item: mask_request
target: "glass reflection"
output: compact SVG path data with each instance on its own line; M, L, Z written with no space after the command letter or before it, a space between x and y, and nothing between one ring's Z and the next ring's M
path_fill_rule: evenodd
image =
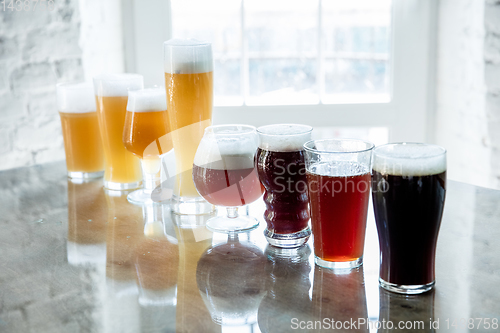
M213 322L225 326L239 326L250 325L257 322L257 312L259 305L266 293L265 288L265 283L263 279L265 267L265 257L259 247L249 241L240 241L239 234L228 234L227 242L210 247L201 257L197 266L197 283L200 294L211 315Z
M107 255L106 262L106 273L108 290L113 289L115 293L132 293L137 292L134 256L134 249L140 241L144 238L143 229L144 224L142 210L141 206L132 205L127 200L127 196L130 191L119 191L105 190L106 201L108 205L108 230L106 240Z
M142 305L175 305L176 301L176 289L178 269L179 257L178 243L176 239L166 234L165 230L164 223L171 223L169 210L163 219L163 205L155 204L143 204L144 226L144 237L138 243L134 252L135 269L136 271L139 290L139 303Z
M322 326L325 331L331 330L337 322L355 322L362 318L367 321L368 316L365 287L364 284L363 265L355 269L337 272L317 266L315 266L312 299L314 320L324 320L326 317L328 322L332 327L328 328L327 324ZM352 332L362 332L369 333L369 328L368 323L352 329Z
M95 180L73 179L68 179L68 223L67 256L68 262L72 265L80 265L89 263L104 264L106 261L106 228L107 208L105 202L101 179Z
M379 322L386 324L378 329L377 333L393 332L396 330L399 332L419 332L424 333L437 332L433 327L434 319L434 305L435 291L433 290L420 295L403 295L389 292L382 288L379 288L380 309ZM400 323L406 325L401 328L397 327Z
M265 279L267 294L260 305L258 312L258 321L260 330L264 333L270 332L270 333L283 331L285 325L289 326L293 318L303 319L304 314L310 312L311 302L309 296L309 291L311 287L311 282L309 277L311 270L311 266L309 259L311 252L310 247L307 245L297 248L288 249L278 248L268 245L265 250L265 254L267 258L265 266ZM279 314L279 319L276 315L276 309L282 309Z
M205 226L208 219L212 218L216 214L196 215L181 215L172 213L171 217L178 241L179 261L177 287L176 326L176 331L181 332L221 332L220 326L212 322L210 314L204 304L201 296L198 290L196 279L196 270L198 261L205 251L211 246L212 240L212 233Z

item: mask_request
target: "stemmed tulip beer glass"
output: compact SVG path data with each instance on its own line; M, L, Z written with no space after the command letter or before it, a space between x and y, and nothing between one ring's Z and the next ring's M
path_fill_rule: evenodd
M238 207L244 206L257 200L263 194L263 188L259 180L255 166L255 156L258 144L258 137L255 127L244 125L221 125L207 127L195 155L193 169L193 180L198 192L205 200L214 205L226 207L228 216L217 216L207 221L207 226L211 231L229 233L250 230L258 226L258 220L247 215L238 216Z

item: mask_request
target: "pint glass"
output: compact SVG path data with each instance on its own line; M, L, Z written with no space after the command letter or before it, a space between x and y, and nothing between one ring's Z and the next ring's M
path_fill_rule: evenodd
M129 194L127 198L132 203L136 204L153 203L151 196L153 191L160 183L161 156L172 149L167 111L165 89L161 87L154 87L152 88L129 91L127 109L123 133L123 143L128 151L141 158L144 188L135 191Z
M194 40L172 39L164 43L164 58L165 80L167 99L167 110L169 117L176 162L176 183L172 199L172 208L175 213L182 214L206 214L213 211L214 207L203 199L197 192L192 179L192 170L195 153L203 136L205 128L211 125L212 115L213 85L213 65L211 44Z
M312 229L314 240L315 263L320 266L335 269L350 269L362 265L371 175L370 176L371 155L374 144L360 140L346 139L326 139L307 142L304 146L306 158L307 177L310 200Z
M288 124L279 124L259 127L257 131L260 139L256 162L259 178L265 189L264 201L266 205L264 218L268 224L264 234L269 244L282 248L297 247L307 242L311 233L308 223L310 219L303 144L311 138L312 127L304 125Z
M140 160L125 148L122 139L128 97L128 90L135 90L143 88L143 76L136 74L103 74L94 78L94 86L96 98L99 124L104 149L105 159L104 187L111 190L125 190L138 188L141 184L142 177L141 172Z
M104 168L104 159L103 148L98 124L95 100L93 94L93 88L91 82L83 82L81 83L66 83L57 85L57 99L62 128L66 158L66 162L68 177L73 178L91 178L102 177Z
M372 188L373 204L379 239L381 257L379 282L382 287L390 291L406 294L419 294L432 289L435 283L435 256L437 239L444 207L446 184L446 150L440 146L416 143L398 143L379 146L374 151L372 177Z

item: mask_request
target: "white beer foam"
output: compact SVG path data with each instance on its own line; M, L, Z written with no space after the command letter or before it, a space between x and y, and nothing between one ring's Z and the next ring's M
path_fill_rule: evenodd
M213 61L211 44L207 42L199 41L195 39L170 39L164 43L164 69L166 73L177 74L190 74L210 72L213 71Z
M92 82L81 82L77 83L65 83L56 85L58 109L59 112L68 113L88 113L96 111L96 105Z
M204 167L219 170L229 170L254 168L254 158L257 147L257 143L256 136L252 135L247 136L243 135L239 136L232 130L219 130L215 135L209 128L205 134L197 150L194 160L194 164L200 167Z
M414 143L405 143L403 144L391 144L385 145L375 148L373 158L373 170L378 171L379 173L397 176L422 176L439 174L446 171L446 150L440 146Z
M131 91L130 90L128 94L127 111L134 112L150 112L163 111L167 110L166 97L166 91L164 87L156 87L154 88L150 88L138 90Z
M260 141L259 146L261 149L278 152L287 152L303 150L303 145L311 139L312 127L306 125L294 124L277 124L275 125L270 125L262 126L257 129Z
M94 83L95 95L99 96L112 97L118 97L116 96L124 97L128 96L128 90L136 90L143 89L143 76L138 74L126 73L115 74L113 73L105 73L94 77Z

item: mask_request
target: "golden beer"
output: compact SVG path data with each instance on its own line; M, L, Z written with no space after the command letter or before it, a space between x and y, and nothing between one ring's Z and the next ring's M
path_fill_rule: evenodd
M104 168L104 159L102 142L100 136L95 103L92 86L90 82L79 83L57 84L57 94L58 106L62 128L66 158L67 171L70 178L87 178L100 177Z
M197 192L192 179L192 170L195 153L203 135L205 128L211 125L213 94L213 67L211 45L193 40L183 40L173 39L164 43L165 69L165 81L167 97L167 107L175 152L177 175L173 210L182 213L206 213L212 210ZM175 201L180 202L199 202L195 207L184 212L176 206Z
M124 147L122 140L128 97L127 98L128 89L141 89L143 85L143 81L142 76L133 74L121 74L109 75L100 75L94 79L94 84L96 91L97 110L100 129L103 143L105 158L105 163L104 186L109 189L118 190L131 189L139 187L142 178L141 171L140 160Z
M165 88L155 87L155 88L143 89L129 92L128 99L127 109L123 134L123 143L126 149L141 158L143 174L143 180L144 188L131 193L127 198L131 203L142 204L147 202L152 203L152 191L160 185L161 156L172 149L172 145L167 111Z

